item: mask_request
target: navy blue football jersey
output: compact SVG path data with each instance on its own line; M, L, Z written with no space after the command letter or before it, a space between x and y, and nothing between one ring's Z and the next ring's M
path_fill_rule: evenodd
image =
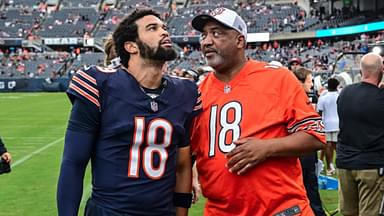
M172 199L176 180L176 157L178 147L183 147L189 145L189 140L187 122L200 112L202 106L196 84L188 80L168 76L164 76L163 80L164 88L160 95L154 99L147 95L135 78L124 69L115 69L101 68L96 66L76 73L72 79L67 92L71 101L80 100L86 102L88 106L95 106L99 111L99 122L91 159L92 169L92 200L98 205L131 215L171 215L174 210Z

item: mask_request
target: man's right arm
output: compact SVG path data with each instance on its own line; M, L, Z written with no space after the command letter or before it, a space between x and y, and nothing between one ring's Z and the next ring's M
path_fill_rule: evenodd
M80 100L76 99L73 104L72 110L66 133L64 150L63 155L57 191L57 198L58 216L77 216L83 189L83 179L87 164L91 156L94 143L98 128L98 118L99 112L96 107L90 106L86 103Z

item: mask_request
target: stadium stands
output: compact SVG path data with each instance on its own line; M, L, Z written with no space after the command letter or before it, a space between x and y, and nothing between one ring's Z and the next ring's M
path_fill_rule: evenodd
M192 29L190 22L195 15L209 11L218 6L224 6L238 11L246 21L249 33L268 32L274 34L280 34L345 26L383 20L383 17L371 12L361 13L357 16L357 11L352 7L348 9L335 9L334 13L325 15L320 13L317 9L306 10L298 4L287 1L254 1L254 3L244 3L244 1L214 0L194 0L182 1L160 0L102 0L41 0L37 1L27 0L1 0L0 5L0 39L12 39L33 40L42 45L47 38L79 38L79 40L95 38L93 48L85 48L85 43L75 44L65 44L51 48L58 51L53 58L51 53L29 54L29 58L19 54L25 51L33 51L33 48L11 47L0 46L2 59L0 67L0 77L50 77L53 70L59 76L66 76L82 65L103 64L103 55L101 48L103 39L114 30L118 22L128 13L136 7L152 7L161 13L167 20L169 33L178 36L196 36L200 34ZM326 40L310 38L293 41L272 41L254 44L250 44L246 54L251 58L267 61L278 61L285 65L292 57L300 57L306 66L318 72L330 72L335 65L334 61L339 52L357 52L368 49L368 44L383 38L383 34L379 32L371 34L364 34L364 39L353 37L346 38L346 42L337 42L331 39ZM180 57L169 65L170 70L195 69L204 66L205 62L198 49L198 44L180 44ZM345 56L336 66L345 70L356 70L349 65L355 65L356 59L350 56ZM74 52L74 48L79 49L78 53Z

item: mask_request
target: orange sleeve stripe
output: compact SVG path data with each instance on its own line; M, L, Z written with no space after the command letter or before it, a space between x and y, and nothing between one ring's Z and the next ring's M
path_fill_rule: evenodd
M84 72L80 70L77 72L80 76L81 76L89 81L95 85L97 85L96 79L92 77Z
M87 89L91 92L98 96L99 98L99 93L97 89L89 85L85 82L81 80L81 79L76 76L74 76L73 79L75 81L82 86Z
M73 89L75 91L86 98L87 99L93 103L99 108L100 108L100 106L99 101L92 96L87 93L72 83L69 86L69 88Z

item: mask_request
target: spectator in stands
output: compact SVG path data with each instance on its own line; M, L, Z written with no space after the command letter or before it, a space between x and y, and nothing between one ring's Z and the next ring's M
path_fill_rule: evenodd
M336 146L337 138L339 130L339 120L337 112L337 99L339 95L338 90L339 81L335 78L329 78L327 82L328 91L322 94L321 95L318 102L317 109L322 117L325 129L326 140L327 142L327 147L325 151L327 171L326 172L327 175L334 175L336 171L333 162L334 157L334 153Z
M288 68L292 71L293 71L297 68L301 67L302 66L302 62L300 58L296 57L291 59L290 59L288 63Z
M384 162L383 158L384 152L384 91L378 87L383 75L383 58L379 55L372 53L368 53L361 58L360 65L362 76L361 82L344 87L338 98L337 105L337 109L339 117L339 124L340 130L338 140L336 147L336 165L338 170L339 182L339 201L341 214L349 216L356 215L379 215L380 203L382 203L384 194L384 179L383 174Z
M62 163L58 186L58 212L60 216L77 216L82 194L82 184L86 166L90 158L92 163L92 195L86 204L85 216L101 215L105 216L142 215L186 215L192 200L191 187L191 162L188 132L193 119L201 110L200 96L196 84L188 80L165 76L163 70L166 61L174 60L177 55L163 21L158 13L150 9L136 9L121 22L112 35L117 55L121 57L121 66L117 69L93 67L78 72L73 78L67 92L73 104L66 136Z
M318 180L316 170L318 158L317 155L317 151L310 153L303 156L300 156L300 160L303 174L303 180L304 184L310 203L312 209L316 216L325 216L325 213L322 207L322 205L318 187ZM307 94L310 101L314 107L316 106L317 98L315 99L309 96L312 92L313 82L312 75L312 71L303 67L299 67L294 70L293 71L296 77L301 83L304 90Z
M196 163L203 194L207 199L205 210L205 215L242 216L282 215L286 212L309 216L313 215L304 188L298 156L323 148L325 140L322 130L321 118L307 101L307 97L299 83L291 72L282 67L252 60L247 60L245 53L247 36L247 27L244 21L236 12L226 8L217 8L209 14L198 15L192 21L192 26L201 33L201 50L207 61L208 65L215 69L199 84L202 95L203 113L198 116L192 128L191 146L196 158Z

